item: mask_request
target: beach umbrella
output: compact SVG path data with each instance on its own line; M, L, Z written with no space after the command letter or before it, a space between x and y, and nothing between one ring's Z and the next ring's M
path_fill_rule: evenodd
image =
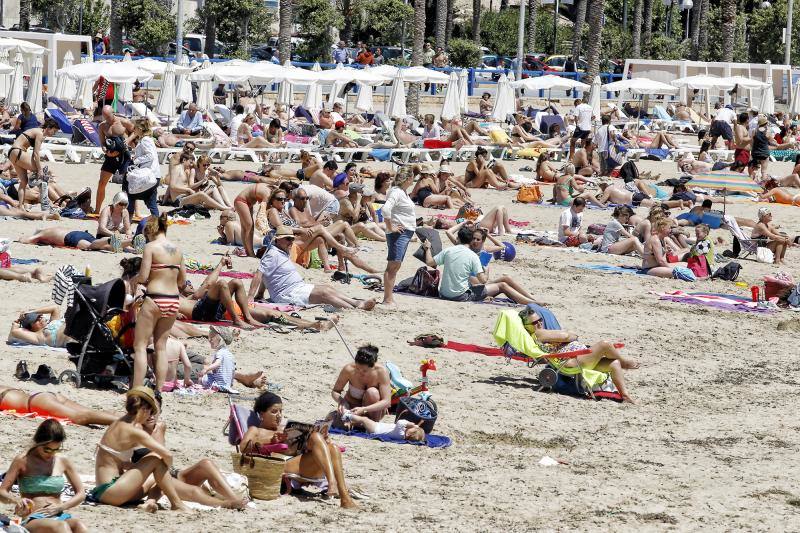
M336 68L325 72L328 75L323 78L328 79L332 79L333 83L329 92L327 100L328 105L331 107L347 83L352 80L351 75L345 71L344 66L340 63L336 67Z
M369 84L359 83L359 92L355 106L357 110L364 112L370 113L374 112L373 95L373 90L372 85Z
M462 69L459 74L459 108L462 113L466 113L469 111L468 106L469 99L468 88L468 75L466 69Z
M570 90L568 89L583 91L590 89L590 85L569 78L552 75L543 75L545 76L531 77L520 80L514 82L514 88L518 89L533 90Z
M766 85L762 90L762 97L760 107L760 112L768 116L775 113L775 108L773 87L771 69L771 65L769 61L766 62Z
M183 55L179 66L184 67L179 74L176 69L177 80L176 91L176 100L183 103L188 103L193 101L192 89L190 79L189 81L188 74L190 73L188 59L187 55Z
M276 103L290 107L293 103L293 87L291 81L285 80L280 83L280 85L276 101Z
M10 86L10 74L2 74L0 77L0 97L7 97ZM8 49L0 48L0 67L5 68L6 66L10 69L9 73L13 73L13 67L10 66L9 61L9 53Z
M87 78L79 80L74 105L78 109L86 109L90 108L93 102L93 98L92 89L93 81ZM81 64L85 64L90 62L89 57L82 57Z
M163 116L172 117L176 115L175 75L174 65L169 63L162 79L162 85L156 105L155 112Z
M729 90L733 88L736 84L728 78L723 78L707 75L696 75L677 79L670 82L673 86L680 88L685 87L689 89L707 90L712 91Z
M307 85L302 105L305 109L317 111L321 109L323 100L322 87L318 81ZM322 70L318 62L315 62L311 70L313 72L318 73Z
M677 91L676 87L660 82L644 78L633 78L609 83L601 86L602 90L610 92L627 92L638 95L649 94L675 94Z
M75 99L77 88L75 81L64 73L57 74L56 90L54 92L55 97L67 100ZM74 62L74 57L71 50L69 50L65 53L61 68L68 68L73 66Z
M42 57L37 55L34 60L29 80L26 98L26 101L34 114L42 112L42 76L43 64Z
M461 113L460 104L460 94L458 80L458 76L455 71L451 71L449 78L449 82L445 91L445 95L441 114L441 118L446 119L451 119L460 117Z
M766 83L761 81L749 78L742 76L732 76L723 78L722 79L726 81L733 83L741 88L750 89L761 89L765 87Z
M507 77L505 74L501 74L497 83L497 94L495 104L491 114L491 118L504 123L507 118L507 116L515 111L513 97L513 93L509 94L509 82Z
M793 87L791 99L788 112L793 117L800 114L800 79Z
M198 87L196 104L199 110L204 111L208 111L214 108L215 105L211 78L205 78L198 81ZM205 59L200 69L206 69L211 67L211 64L209 60Z
M710 190L719 190L725 193L730 192L738 192L760 194L763 192L763 188L752 179L748 174L744 173L724 171L712 171L714 172L702 173L693 176L691 180L686 183L687 188L693 188L695 187ZM727 204L723 204L724 210Z
M592 108L592 114L596 117L600 117L601 111L600 99L601 87L601 81L599 75L596 75L591 86L590 94L588 103Z
M393 80L393 85L386 114L391 118L400 118L407 115L406 104L406 98L403 72L401 69L397 69L396 75Z
M11 75L10 85L6 101L6 104L11 107L19 106L24 100L23 87L23 73L22 69L23 63L22 53L18 52L15 55L13 68L15 69Z
M119 91L118 93L117 100L123 102L133 102L133 82L119 83L118 86ZM132 63L130 52L126 52L122 61L125 63ZM119 108L116 109L119 111Z

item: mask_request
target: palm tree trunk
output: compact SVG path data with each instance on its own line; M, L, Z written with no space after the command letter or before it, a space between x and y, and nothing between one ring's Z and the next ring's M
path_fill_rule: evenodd
M691 60L698 60L699 50L699 42L700 20L701 17L703 0L698 0L693 6L691 12L690 30L691 48Z
M722 0L720 5L721 9L722 51L721 61L726 62L732 62L734 49L736 25L737 7L736 0Z
M292 23L293 16L292 13L292 0L280 0L279 5L279 56L282 63L291 59L291 45Z
M481 41L480 36L481 3L481 0L473 0L473 8L472 25L473 41L476 45L480 46Z
M538 0L528 0L527 40L528 51L532 52L536 52L536 18L537 14Z
M587 4L589 0L576 0L575 8L576 14L573 28L572 51L573 60L577 62L578 59L581 53L582 45L582 32L585 19L586 21L587 9Z
M448 0L435 0L435 24L434 22L435 44L436 48L445 48L446 40L447 8Z
M642 47L644 56L649 57L650 55L650 45L652 37L653 13L653 0L644 0L643 13L643 24Z
M344 24L342 32L341 38L347 42L351 41L353 35L352 18L353 20L352 11L352 4L351 0L342 0L342 10L344 18Z
M19 25L20 31L29 31L30 24L31 8L31 0L20 0L19 5Z
M111 0L110 5L110 44L110 54L121 54L122 50L122 27L119 15L121 0Z
M632 46L631 54L633 58L641 58L641 43L643 11L643 0L635 0L634 5L633 23Z
M425 37L426 15L426 0L414 0L414 21L413 42L411 62L412 66L421 66L423 62L423 50ZM409 86L407 104L408 102L407 111L414 116L419 116L420 84L414 83Z
M709 0L702 0L702 7L699 24L700 28L699 31L698 46L699 50L705 50L708 43L708 22ZM702 57L698 51L698 58Z
M211 1L207 0L205 6L205 16L204 25L206 40L205 39L204 53L210 58L214 58L216 38L216 14L213 9L213 5Z
M509 5L509 0L501 0L500 3L500 10L508 9Z
M588 77L591 81L599 73L600 67L600 54L602 43L602 21L604 5L604 0L589 0L588 11L588 22L590 39L588 39L587 48Z
M446 44L445 49L452 38L453 31L454 27L454 6L455 0L447 0L447 10L446 33L445 40Z

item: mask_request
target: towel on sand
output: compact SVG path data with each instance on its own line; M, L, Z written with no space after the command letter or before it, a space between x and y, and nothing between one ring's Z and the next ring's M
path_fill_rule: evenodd
M402 439L394 439L387 435L374 434L352 430L348 432L340 429L330 428L328 433L356 437L398 444L408 444L420 446L426 446L432 448L446 448L452 445L452 441L449 437L432 434L426 436L426 441L410 441Z

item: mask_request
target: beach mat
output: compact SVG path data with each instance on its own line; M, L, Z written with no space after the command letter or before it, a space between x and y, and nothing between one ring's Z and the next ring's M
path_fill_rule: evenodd
M386 435L380 435L368 433L360 431L347 431L331 427L328 433L361 438L396 444L407 444L419 446L426 446L432 448L446 448L452 446L452 440L448 437L440 435L431 434L426 436L426 441L412 441L401 439L394 439Z
M581 264L577 265L573 265L577 268L601 272L603 273L620 274L625 274L646 275L640 268L605 264Z
M706 306L728 311L737 312L758 313L762 314L775 312L777 310L770 308L760 308L757 303L743 297L732 295L697 292L687 293L680 290L676 291L664 293L653 292L658 295L660 300L681 303Z

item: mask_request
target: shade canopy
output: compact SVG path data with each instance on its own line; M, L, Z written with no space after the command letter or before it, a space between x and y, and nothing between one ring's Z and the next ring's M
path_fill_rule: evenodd
M0 49L5 49L12 52L16 51L28 54L42 55L46 52L46 48L31 42L19 39L11 38L0 38Z
M446 119L451 119L460 117L461 113L460 104L460 95L458 79L458 75L455 71L451 71L448 85L446 90L441 113L441 118Z
M101 77L105 78L109 83L133 83L137 80L141 82L148 81L153 78L153 74L137 67L133 61L129 62L125 61L119 62L102 61L96 62L83 63L63 68L58 70L57 74L62 73L74 80L95 80Z
M628 92L633 94L642 95L646 94L650 95L655 94L675 94L678 90L676 87L657 81L645 78L632 78L618 81L602 85L602 90L612 92Z
M707 75L698 75L675 79L671 83L674 87L703 90L730 90L737 84L729 78L723 78Z
M155 76L163 76L167 68L168 62L160 61L150 58L143 58L133 61L133 62L136 67L140 69L151 73ZM176 75L182 75L191 73L192 69L188 64L188 57L187 60L179 65L174 65L174 68ZM127 57L130 54L126 54Z
M513 87L518 89L535 90L547 90L551 89L562 90L566 90L575 89L583 91L589 90L590 86L586 84L570 78L552 75L543 75L545 76L531 77L513 82Z
M371 73L388 78L394 79L398 71L402 70L402 77L405 82L416 83L448 83L449 77L447 74L427 68L419 66L399 69L401 68L390 65L382 65L369 70Z
M753 181L748 174L733 172L716 171L718 172L713 172L698 174L687 183L687 187L694 187L717 190L724 190L732 192L742 192L759 193L763 192L762 187Z
M42 112L42 75L43 65L42 56L38 55L34 58L25 100L30 107L32 113L36 114Z
M404 82L403 73L399 68L394 79L388 106L386 112L389 117L394 118L399 118L407 116L405 87Z

